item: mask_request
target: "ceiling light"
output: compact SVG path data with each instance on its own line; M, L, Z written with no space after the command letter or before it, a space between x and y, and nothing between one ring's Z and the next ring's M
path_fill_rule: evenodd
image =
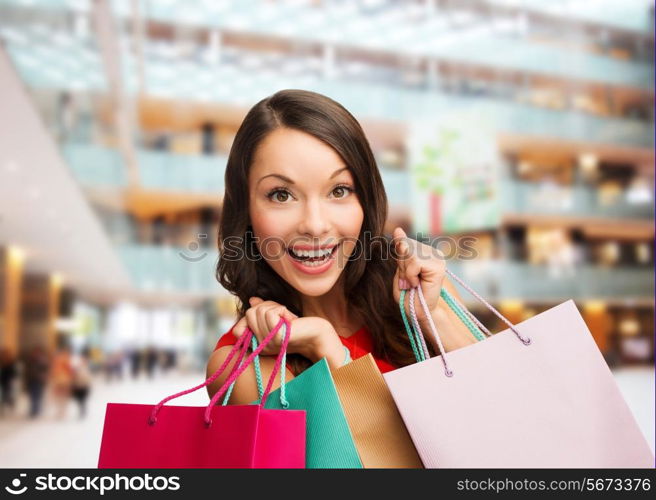
M24 262L25 258L25 253L22 248L12 245L8 247L8 255L10 262L17 264Z
M595 154L591 153L583 153L578 157L579 166L583 172L588 175L595 173L597 169L598 165L598 158Z
M53 287L58 288L62 285L64 280L63 276L59 273L53 273L50 278L51 279L51 283Z

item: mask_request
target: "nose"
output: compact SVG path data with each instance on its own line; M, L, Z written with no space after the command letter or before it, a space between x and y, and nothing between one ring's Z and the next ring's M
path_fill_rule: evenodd
M330 230L331 224L329 215L326 208L320 200L310 200L306 203L304 212L301 216L301 220L298 227L299 233L306 236L315 237L321 236Z

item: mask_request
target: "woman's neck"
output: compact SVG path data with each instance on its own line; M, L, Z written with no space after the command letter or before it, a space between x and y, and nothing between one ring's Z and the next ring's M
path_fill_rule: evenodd
M345 338L350 336L358 330L361 326L358 319L353 315L348 306L341 281L342 280L338 280L334 287L324 295L315 297L301 296L303 316L314 316L323 318L330 322L340 336Z

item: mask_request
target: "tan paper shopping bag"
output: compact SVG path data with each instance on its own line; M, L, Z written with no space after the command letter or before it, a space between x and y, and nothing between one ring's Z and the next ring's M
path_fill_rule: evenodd
M336 388L362 463L364 468L423 468L422 463L384 380L375 363L372 356L368 354L334 371L333 376Z

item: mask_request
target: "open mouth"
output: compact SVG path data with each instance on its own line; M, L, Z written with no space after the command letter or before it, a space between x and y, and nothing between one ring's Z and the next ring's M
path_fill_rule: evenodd
M287 249L287 253L295 260L308 267L318 267L325 263L335 255L340 245L339 243L330 249L316 250L311 251L301 250L294 251L290 248Z

